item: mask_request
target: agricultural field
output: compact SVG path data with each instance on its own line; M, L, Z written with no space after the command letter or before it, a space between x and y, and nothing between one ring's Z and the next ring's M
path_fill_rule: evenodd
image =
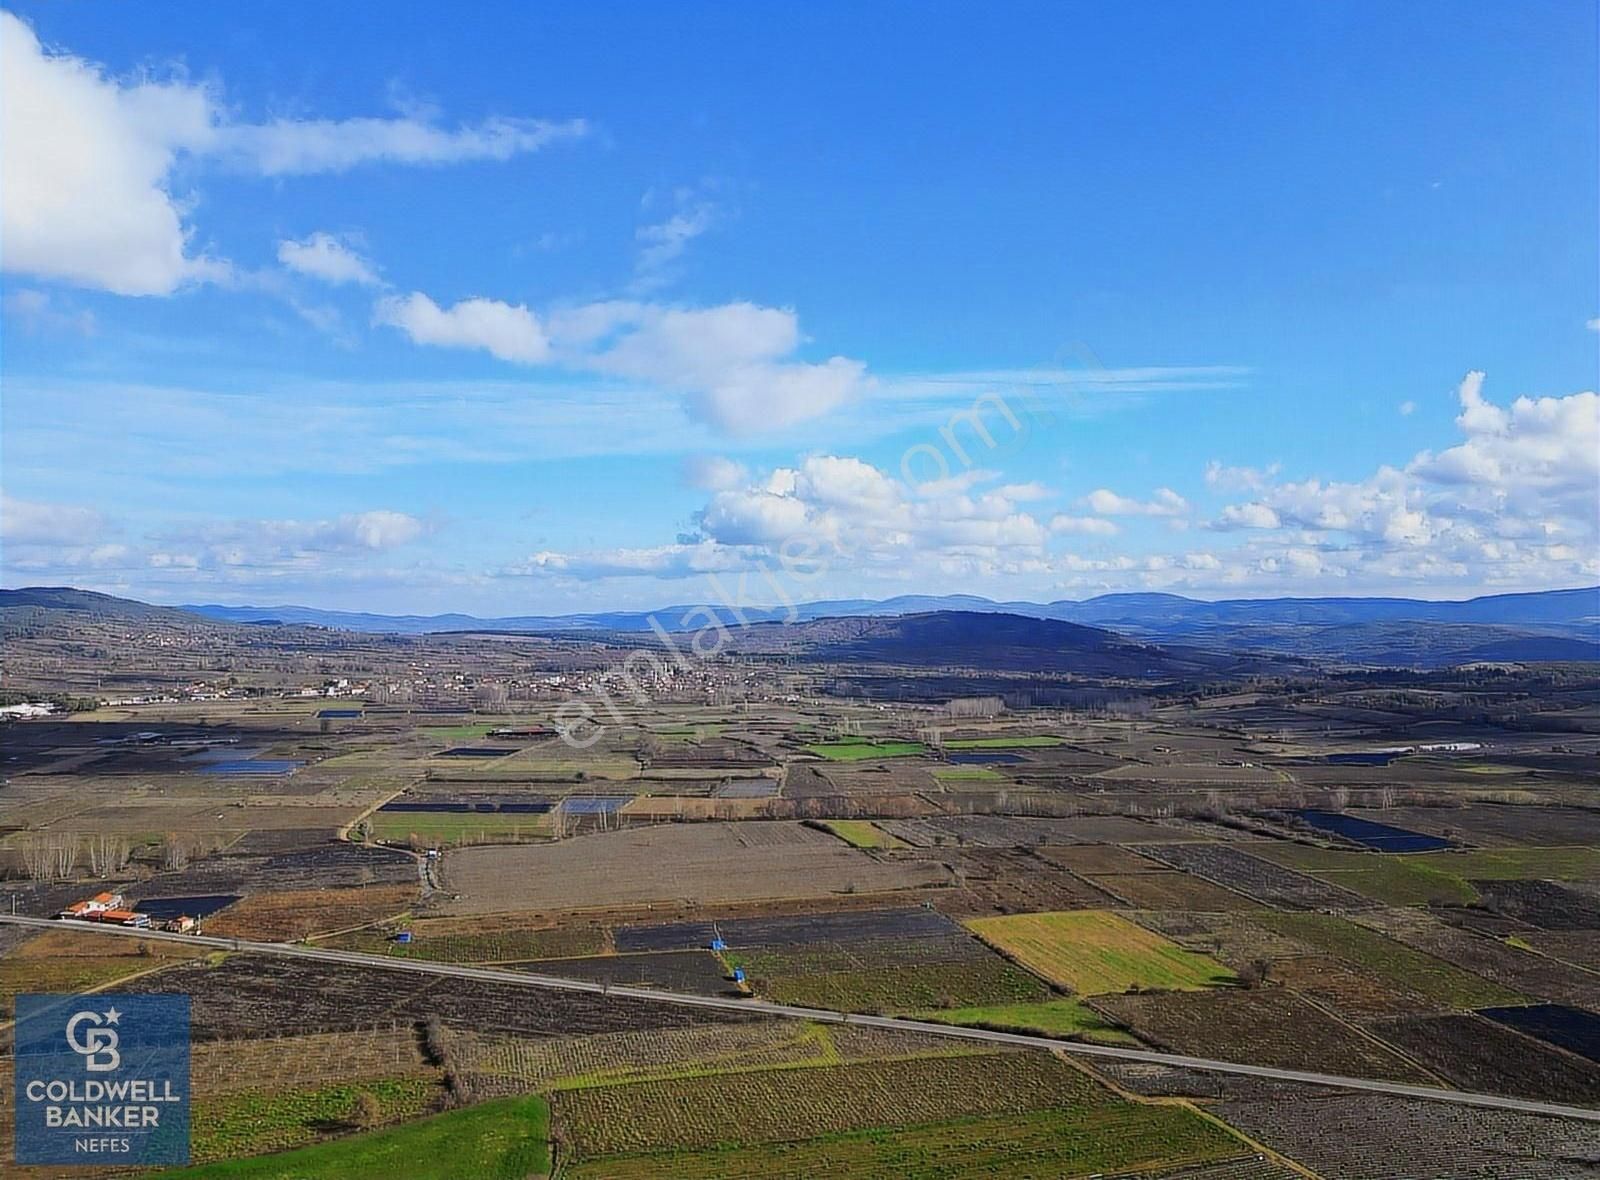
M984 942L1063 989L1084 996L1143 988L1209 988L1234 982L1234 975L1218 962L1183 948L1119 916L1105 911L1084 910L972 919L968 925Z
M1283 843L1251 845L1251 854L1314 877L1384 905L1395 906L1440 904L1469 905L1478 901L1478 892L1465 878L1443 868L1430 865L1413 856L1400 857L1373 852L1361 852L1299 844Z
M1139 846L1135 851L1274 907L1295 910L1360 907L1365 899L1347 889L1298 872L1291 871L1232 846L1217 844L1163 844Z
M1260 925L1322 951L1370 977L1381 980L1391 988L1422 996L1445 1008L1464 1009L1514 1002L1517 994L1456 965L1383 936L1370 929L1332 915L1275 913L1256 915L1253 920Z
M1178 1054L1328 1073L1425 1083L1431 1079L1421 1068L1352 1027L1282 989L1221 989L1162 994L1103 995L1089 1001L1092 1007L1133 1032L1144 1042Z
M829 820L822 823L826 829L853 847L864 849L896 849L908 847L906 843L870 821L856 820Z
M1600 1105L1600 1072L1581 1057L1550 1046L1474 1014L1452 1014L1380 1022L1369 1026L1373 1033L1455 1087L1473 1091L1514 1095L1558 1103Z
M1103 1016L1076 999L1068 997L1056 997L1045 1001L934 1009L915 1014L919 1019L1005 1031L1084 1040L1113 1045L1138 1045L1137 1039L1121 1029L1107 1022Z
M402 958L464 963L501 963L602 954L610 948L606 928L591 926L533 927L473 925L450 919L418 919L390 928L351 931L318 940L319 945ZM401 927L413 936L408 943L396 942L394 935Z
M415 905L419 897L416 884L323 890L290 890L250 895L203 922L207 934L267 941L296 941L315 934L369 924L396 915Z
M926 753L928 748L921 743L909 741L887 741L877 742L842 740L833 742L811 744L803 747L805 751L830 761L851 762L914 756Z
M435 1015L447 1025L506 1031L535 1037L733 1022L754 1018L735 1011L700 1009L578 991L545 991L530 1005L528 989L508 984L453 980L401 970L343 967L333 964L236 954L216 962L180 966L139 977L122 988L131 992L188 994L191 998L191 1028L195 1041L278 1036L285 1028L305 1032L349 1032L381 1022L418 1022Z
M1350 1180L1394 1180L1398 1177L1467 1177L1476 1180L1575 1180L1594 1156L1598 1140L1593 1124L1506 1111L1477 1109L1382 1095L1344 1094L1285 1087L1228 1099L1210 1108L1227 1122L1322 1176Z
M1047 748L1065 744L1067 739L1052 735L1000 736L978 738L948 739L942 743L943 747L950 750L1022 749Z
M1100 911L1075 911L974 919L967 923L973 931L1003 953L1061 988L1083 996L1148 988L1175 989L1207 988L1233 983L1234 975L1214 960L1183 948L1117 914Z
M1072 909L1101 909L1118 905L1118 899L1089 880L1055 866L1038 856L1033 849L981 847L935 853L940 862L953 866L957 887L933 899L940 909L954 916L971 916L1001 913L1024 913Z
M1185 910L1201 912L1235 912L1261 909L1260 904L1243 895L1187 873L1170 871L1121 874L1101 874L1088 877L1088 881L1129 907L1144 910Z
M443 856L442 881L455 897L439 906L440 912L461 915L534 909L546 912L684 899L703 902L822 897L837 893L882 893L948 884L949 875L941 866L924 861L880 861L825 834L794 823L735 825L713 823L674 825L606 833L540 846L490 846L452 850ZM767 829L755 855L746 833L737 828Z
M285 1150L310 1144L339 1129L353 1129L368 1119L376 1126L405 1121L437 1109L445 1094L438 1076L419 1074L392 1078L370 1078L355 1082L346 1081L313 1089L296 1089L275 1085L269 1089L238 1091L215 1097L197 1095L192 1114L192 1159L201 1163ZM363 1094L373 1099L371 1112L358 1120L355 1109Z
M1065 1063L1043 1054L1003 1054L985 1057L931 1058L849 1064L827 1069L790 1069L562 1091L552 1101L554 1119L579 1174L608 1175L698 1176L751 1174L728 1169L755 1167L757 1176L796 1163L787 1145L799 1141L801 1151L842 1150L848 1160L860 1150L839 1137L898 1128L927 1128L935 1138L914 1154L879 1143L869 1146L864 1175L882 1175L885 1165L922 1161L923 1175L939 1175L939 1156L927 1149L960 1131L964 1120L1000 1121L1015 1129L987 1148L1016 1167L1042 1144L1027 1131L1033 1116L1049 1111L1057 1160L1066 1151L1093 1169L1194 1162L1238 1153L1230 1136L1188 1111L1124 1103ZM774 1145L747 1164L745 1158L728 1159L731 1135L742 1158L758 1145ZM1013 1141L1019 1130L1030 1148L1019 1156Z
M318 717L326 701L189 703L130 709L23 738L0 804L0 909L45 916L106 883L154 906L211 896L205 933L362 951L397 962L365 967L0 925L0 993L102 987L193 996L197 1178L527 1177L553 1166L566 1177L1125 1177L1130 1180L1392 1179L1395 1159L1439 1180L1463 1159L1481 1180L1571 1180L1590 1140L1565 1123L1210 1074L842 1022L835 1013L878 1013L930 1022L1599 1106L1600 826L1589 800L1600 697L1562 713L1560 737L1530 727L1525 694L1496 703L1365 685L1366 672L1280 693L1269 677L1247 692L1126 701L1075 680L1064 705L1015 704L1058 689L1032 670L996 694L992 723L935 699L948 677L892 673L893 699L834 696L825 686L854 674L790 660L746 678L743 658L725 665L730 703L633 703L592 752L538 738L562 696L550 692L474 714L463 700L417 708L360 701L361 717ZM442 962L726 999L731 1008L420 974ZM1343 820L1315 833L1292 817L1311 812L1386 825L1451 845L1421 853L1358 850ZM1393 766L1327 759L1373 746L1459 739L1492 744L1494 758L1395 756ZM501 667L538 666L558 644L581 669L589 641L500 638L492 642ZM28 876L51 832L83 841L73 871ZM129 859L106 876L87 865L93 834L127 837ZM1503 706L1519 723L1488 735L1452 718ZM813 1019L777 1019L762 1000L830 1011Z
M835 1175L875 1180L978 1180L999 1175L1036 1176L1089 1176L1135 1168L1140 1176L1191 1177L1200 1180L1293 1180L1292 1175L1257 1169L1253 1156L1240 1156L1242 1143L1186 1108L1126 1104L947 1120L911 1128L878 1128L749 1147L741 1146L607 1158L592 1164L578 1164L563 1174L594 1180L798 1180ZM1227 1158L1249 1162L1212 1168L1170 1170L1173 1165Z
M375 1131L347 1135L331 1141L291 1151L163 1172L176 1180L334 1180L386 1180L402 1174L410 1180L457 1180L468 1175L477 1180L521 1180L545 1174L550 1170L548 1107L543 1098L529 1096L485 1102Z

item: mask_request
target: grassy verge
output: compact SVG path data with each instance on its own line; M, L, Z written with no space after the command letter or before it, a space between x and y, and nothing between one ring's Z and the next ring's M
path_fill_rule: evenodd
M1134 1046L1140 1043L1131 1034L1106 1022L1101 1016L1075 999L1060 998L1040 1002L929 1010L914 1014L918 1019L965 1026L979 1027L1019 1033L1063 1037L1078 1037L1099 1043Z
M288 1152L168 1171L164 1176L194 1180L384 1180L402 1176L410 1180L517 1180L549 1174L549 1107L541 1097L520 1097L493 1101L382 1130L359 1134Z

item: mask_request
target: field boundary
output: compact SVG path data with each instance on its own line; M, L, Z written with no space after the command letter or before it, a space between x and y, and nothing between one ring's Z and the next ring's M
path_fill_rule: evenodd
M0 922L46 929L69 929L85 933L178 942L234 952L319 960L347 966L378 968L554 990L571 990L629 999L816 1021L865 1025L895 1031L913 1031L938 1036L1006 1044L1085 1056L1271 1079L1337 1089L1358 1090L1431 1101L1569 1118L1600 1124L1600 1109L1590 1108L1396 1082L1319 1073L1074 1042L1033 1035L1009 1033L928 1022L782 1005L759 1000L717 997L608 984L543 975L323 949L294 944L270 943L105 926L61 920L0 915Z

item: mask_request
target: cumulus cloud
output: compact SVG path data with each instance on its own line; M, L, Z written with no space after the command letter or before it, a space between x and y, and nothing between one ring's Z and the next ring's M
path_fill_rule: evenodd
M1162 487L1157 489L1149 500L1143 501L1123 496L1104 488L1096 489L1080 500L1080 505L1101 516L1124 516L1137 515L1157 517L1177 517L1186 513L1189 507L1187 501L1171 488Z
M1121 529L1112 521L1092 516L1074 516L1066 514L1056 514L1049 522L1050 531L1059 534L1074 534L1106 537L1117 536Z
M1292 579L1359 579L1370 585L1402 583L1412 588L1445 585L1530 587L1567 584L1600 576L1597 534L1600 530L1600 397L1590 390L1561 397L1518 398L1507 408L1484 396L1485 374L1473 371L1458 386L1460 442L1439 452L1424 451L1402 467L1383 465L1365 479L1343 481L1302 480L1268 484L1249 502L1225 507L1211 526L1219 529L1284 530L1276 540L1251 541L1237 557L1255 574Z
M797 316L790 310L739 302L705 308L684 308L627 300L606 301L558 309L542 319L523 306L476 298L443 310L423 293L380 299L375 319L403 329L416 344L482 348L502 359L527 365L553 363L568 369L617 377L686 395L700 417L734 434L776 430L821 415L858 394L868 383L864 364L840 356L814 364L793 357L802 342Z
M126 295L165 295L188 281L217 276L224 268L220 262L194 255L178 201L169 190L169 174L179 153L203 148L213 135L215 111L204 89L181 82L119 82L82 59L45 50L30 26L9 12L0 12L0 232L5 270Z
M950 484L935 495L926 486L913 493L888 473L858 458L816 454L791 467L778 467L758 478L716 491L696 517L699 537L660 549L538 554L513 568L519 574L598 578L640 576L662 568L679 577L700 573L800 565L823 567L838 565L887 577L905 577L912 571L996 574L1046 570L1048 529L1022 508L1016 494L1034 491L1030 484L985 488Z
M375 321L401 329L416 343L443 347L483 349L501 360L523 364L539 364L550 358L550 344L540 320L524 306L482 298L469 298L444 309L421 292L383 298L375 305Z
M226 279L232 272L227 262L197 248L188 216L194 204L192 195L173 192L173 169L184 157L265 176L341 171L363 163L446 164L478 159L501 160L585 133L583 123L500 118L447 130L417 117L334 121L280 119L261 126L234 122L213 89L176 77L163 81L116 78L96 63L42 45L31 26L11 13L0 13L0 264L7 271L128 296L168 295L189 283Z
M379 285L380 280L373 265L339 238L329 233L318 231L302 241L286 240L278 242L277 259L291 270L333 284Z
M1277 512L1267 504L1256 502L1239 505L1230 505L1224 508L1219 519L1219 528L1268 529L1280 528L1281 521Z

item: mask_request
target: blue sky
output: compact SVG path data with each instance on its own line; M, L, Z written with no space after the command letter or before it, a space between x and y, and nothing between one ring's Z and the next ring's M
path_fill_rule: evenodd
M808 6L788 12L709 6L383 6L169 6L161 23L123 5L17 5L3 25L3 552L5 584L71 583L162 601L292 602L380 610L526 613L703 600L744 574L753 600L956 591L1041 600L1143 588L1197 594L1412 593L1439 598L1598 581L1597 536L1596 19L1593 4L1253 4Z

